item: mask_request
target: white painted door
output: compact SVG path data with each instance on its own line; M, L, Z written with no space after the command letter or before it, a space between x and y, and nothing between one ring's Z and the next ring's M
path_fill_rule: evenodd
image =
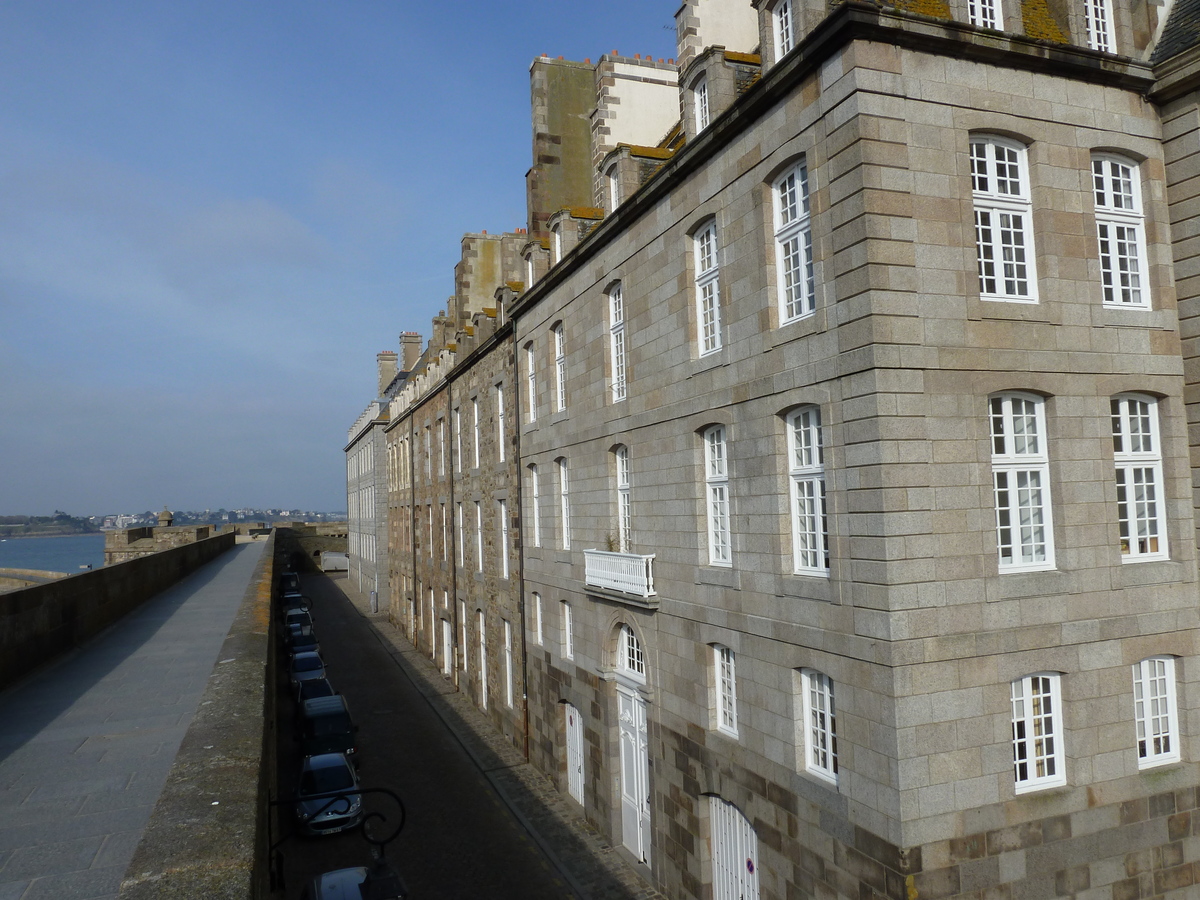
M618 686L619 739L620 747L622 835L624 845L647 865L650 860L651 835L650 824L650 800L646 703L638 691Z
M714 796L710 796L710 838L713 867L713 900L759 900L757 840L750 822L734 805Z
M447 619L441 620L442 628L443 660L442 670L444 674L450 675L452 671L452 626Z
M578 710L571 703L565 703L566 751L568 786L569 794L580 803L584 804L583 740L582 718Z

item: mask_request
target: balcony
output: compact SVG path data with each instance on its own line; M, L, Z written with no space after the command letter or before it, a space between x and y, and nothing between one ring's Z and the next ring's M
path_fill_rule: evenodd
M654 554L643 555L595 550L584 550L585 560L585 582L588 587L644 599L655 596L653 569Z

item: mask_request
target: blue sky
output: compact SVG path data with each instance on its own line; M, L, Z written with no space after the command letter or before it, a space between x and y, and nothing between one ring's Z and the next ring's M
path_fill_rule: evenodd
M0 8L0 263L0 514L94 514L162 508L277 507L343 510L345 432L375 394L375 352L396 348L401 330L429 333L429 321L452 291L461 234L524 226L524 175L530 164L528 67L541 52L578 60L611 51L674 57L673 0L437 3L185 0L9 0Z

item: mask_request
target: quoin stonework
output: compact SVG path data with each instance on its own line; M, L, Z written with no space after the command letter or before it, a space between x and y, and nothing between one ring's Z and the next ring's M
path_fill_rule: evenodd
M404 356L381 354L378 395L350 432L347 452L352 576L378 591L392 618L664 895L682 898L973 898L1187 898L1200 888L1200 677L1195 473L1200 462L1200 276L1200 8L1190 1L1066 0L805 4L797 0L686 0L677 13L677 60L603 55L596 64L540 57L530 67L533 139L525 228L504 235L466 234L451 296Z

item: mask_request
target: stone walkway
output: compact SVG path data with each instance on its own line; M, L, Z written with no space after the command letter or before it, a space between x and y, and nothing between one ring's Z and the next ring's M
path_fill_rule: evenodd
M582 900L667 900L649 885L555 788L489 723L466 694L459 692L443 677L432 661L420 652L390 623L385 612L370 613L368 596L357 591L344 574L331 579L372 626L397 663L406 672L441 719L477 763L500 796L573 890Z
M266 544L239 545L141 607L87 645L0 696L0 900L96 900L116 897L123 877L204 690L218 654Z

